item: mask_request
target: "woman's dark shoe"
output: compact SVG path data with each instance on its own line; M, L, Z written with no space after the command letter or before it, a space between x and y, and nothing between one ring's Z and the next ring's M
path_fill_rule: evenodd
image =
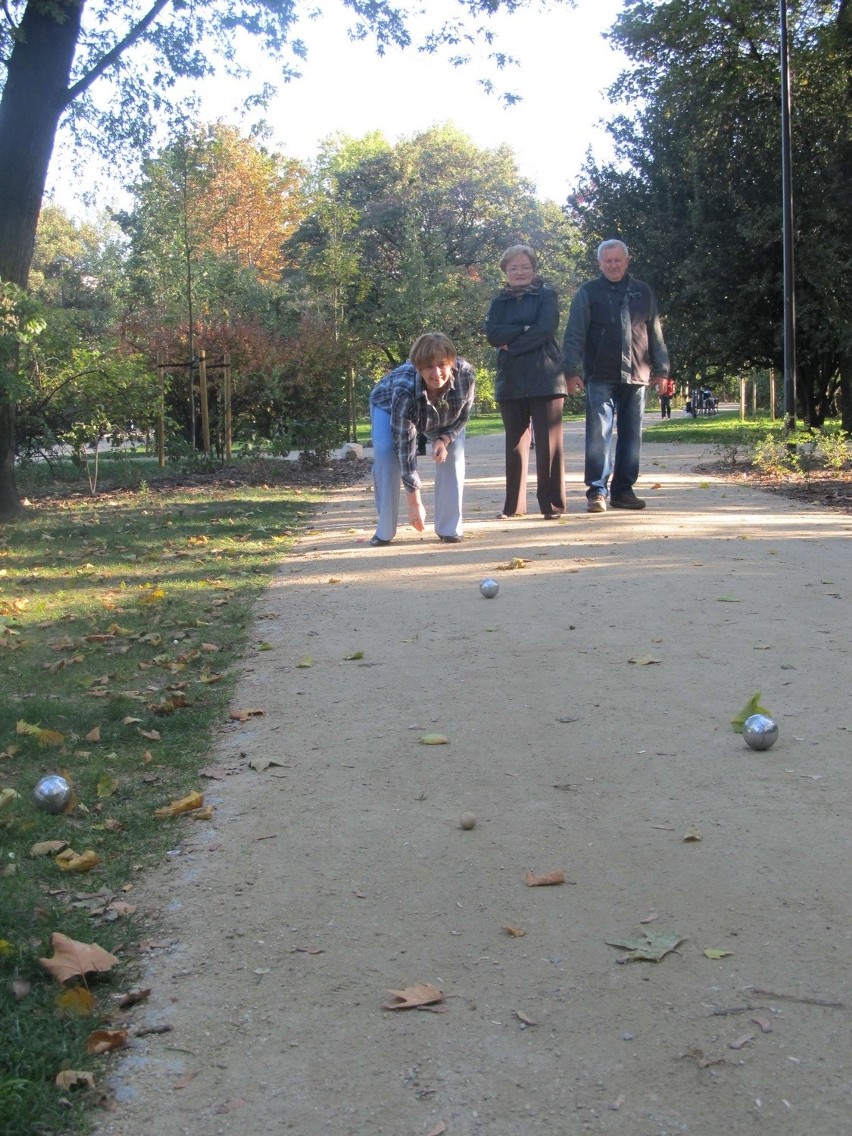
M445 536L438 534L438 539L443 542L448 543L460 543L463 538L458 535L451 535Z
M392 542L389 540L384 540L374 535L369 541L369 545L373 547L381 547L389 545Z

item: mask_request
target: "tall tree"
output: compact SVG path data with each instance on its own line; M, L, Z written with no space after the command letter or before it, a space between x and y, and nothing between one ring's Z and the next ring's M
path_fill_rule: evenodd
M289 43L290 30L301 9L300 0L246 0L238 4L220 0L191 5L178 0L5 0L0 25L0 57L5 65L0 111L0 279L22 287L27 284L41 202L57 129L67 113L84 145L108 148L124 140L142 148L150 138L171 89L180 78L209 79L219 67L239 72L241 55L235 47L244 33L256 40L268 57L281 61L284 75L293 74L284 57L290 47L297 57L304 52L298 40ZM380 49L390 43L409 43L408 12L383 0L345 0L355 17L355 35L374 35ZM20 509L14 479L14 404L10 384L0 374L0 518L12 516ZM524 7L527 0L458 0L467 22L449 21L429 34L427 49L477 36L487 39L486 16L504 6L511 11ZM97 81L112 84L111 96L96 103L91 90Z
M453 335L466 355L474 358L486 349L481 332L488 301L499 279L499 254L510 243L529 239L553 252L548 266L560 274L565 272L573 227L555 207L538 201L508 148L482 149L452 125L442 125L417 134L392 146L373 134L359 142L338 139L339 151L326 152L314 209L289 244L311 291L319 283L333 253L345 272L336 276L337 295L350 331L358 336L377 366L395 365L405 359L413 338L428 327ZM345 219L345 230L329 228L327 218Z
M614 97L637 109L619 115L610 126L618 148L616 163L587 165L585 178L571 204L591 242L617 233L627 241L663 299L668 316L667 336L681 374L700 374L713 367L735 374L752 367L781 366L782 340L779 29L777 4L770 0L669 0L663 3L632 2L619 17L611 36L634 64L615 87ZM848 298L852 275L847 163L850 134L848 47L844 58L841 36L846 1L803 0L793 5L794 142L800 395L804 415L814 426L822 421L836 391L839 361L851 331Z

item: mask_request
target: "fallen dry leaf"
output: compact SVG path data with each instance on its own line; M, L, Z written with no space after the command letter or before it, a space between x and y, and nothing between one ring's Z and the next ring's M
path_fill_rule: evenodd
M516 1009L515 1013L516 1017L526 1026L536 1026L537 1022L529 1017L522 1011Z
M632 657L628 660L629 663L637 665L647 665L660 664L662 660L660 658L649 655L642 656Z
M139 734L149 740L156 741L161 741L161 734L156 729L148 730L138 729Z
M195 791L180 799L173 801L168 805L155 810L154 816L158 818L164 818L188 812L201 808L204 803L204 797L203 793Z
M258 772L262 772L272 766L284 768L290 768L290 766L283 762L274 758L257 757L250 760L248 764L251 769Z
M509 937L523 937L526 933L524 929L511 925L504 925L503 930Z
M425 1136L442 1136L447 1131L445 1122L440 1122L432 1128Z
M228 775L229 771L227 767L219 765L208 765L198 770L198 775L209 779L224 780Z
M108 774L104 774L97 783L96 790L97 797L100 799L107 799L113 796L119 788L119 783L118 779Z
M230 720L245 722L251 717L256 716L263 716L265 712L261 709L239 709L241 710L230 711L229 716Z
M55 855L68 847L68 842L65 840L51 840L34 844L30 850L30 856L37 857L48 855Z
M94 1077L92 1073L84 1071L64 1070L56 1075L55 1082L56 1086L61 1089L66 1090L77 1088L94 1088Z
M113 901L105 909L107 913L113 912L120 917L126 917L135 913L137 909L138 905L119 901Z
M61 983L73 978L80 977L92 972L109 972L120 960L96 944L86 944L72 939L58 932L51 934L51 946L54 952L53 958L39 958L39 963Z
M391 989L388 992L394 995L394 1000L383 1003L382 1008L390 1010L400 1010L416 1008L443 1002L444 998L443 992L435 986L425 983L419 983L399 991Z
M691 1059L696 1061L700 1068L705 1068L726 1063L726 1057L721 1057L713 1058L706 1056L701 1048L693 1047L681 1055L681 1059Z
M189 812L189 818L193 820L199 820L208 821L213 819L215 811L214 806L209 805L202 808Z
M660 962L664 957L684 941L684 937L676 933L656 932L652 933L643 932L641 937L617 941L607 940L608 945L624 949L630 952L618 960L619 962L642 961Z
M76 986L62 991L56 998L56 1004L60 1015L68 1016L89 1017L94 1013L95 1005L95 998L85 986Z
M447 736L440 734L425 734L420 739L420 744L431 745L438 745L449 744L449 740Z
M145 988L131 991L121 996L117 999L118 1006L122 1008L127 1008L146 1000L149 997L151 992L150 988Z
M759 1013L753 1015L750 1020L759 1026L763 1033L768 1033L772 1032L772 1025L768 1017L765 1014Z
M31 990L31 983L27 980L19 977L15 977L10 984L10 989L13 997L16 1001L20 1001L27 997Z
M495 570L500 571L510 571L522 569L526 566L526 560L519 557L515 557L505 564L498 565Z
M91 849L79 854L71 848L67 848L55 857L55 861L62 871L73 872L88 872L101 863L100 857Z
M525 884L530 887L561 885L565 882L564 872L560 870L556 870L548 873L538 875L529 870L525 876Z
M692 829L685 833L682 838L682 842L700 842L704 839L702 833L696 829Z
M198 1075L197 1072L187 1072L172 1086L174 1090L179 1090L188 1086L195 1078Z
M729 1048L736 1050L741 1049L753 1039L755 1035L752 1032L741 1036L734 1041L729 1043Z
M113 1030L99 1029L92 1032L87 1039L87 1053L91 1055L98 1055L113 1051L126 1045L128 1036L127 1030L121 1029Z
M85 741L92 743L101 741L100 727L94 727L89 733L85 735Z

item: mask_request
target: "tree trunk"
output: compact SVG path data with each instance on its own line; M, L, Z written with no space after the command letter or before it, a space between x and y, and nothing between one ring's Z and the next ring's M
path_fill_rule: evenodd
M842 429L845 434L852 435L852 346L842 354L839 363L840 385L839 403Z
M70 73L80 29L83 0L55 0L50 4L29 0L8 61L7 76L0 106L0 279L25 287L28 279L41 203L58 124L67 100ZM15 482L14 403L6 386L0 380L0 520L20 513L20 504Z

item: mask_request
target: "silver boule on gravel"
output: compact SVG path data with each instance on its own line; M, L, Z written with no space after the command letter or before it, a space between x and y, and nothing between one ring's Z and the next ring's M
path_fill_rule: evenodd
M61 814L72 800L72 788L68 781L63 777L57 774L50 774L41 778L33 789L33 798L36 806L44 811L54 814Z
M499 585L493 578L486 578L480 583L479 590L484 598L494 598L498 593L499 589Z
M743 737L749 747L755 750L766 750L772 747L777 740L779 735L778 725L772 718L758 713L747 718L743 725Z

